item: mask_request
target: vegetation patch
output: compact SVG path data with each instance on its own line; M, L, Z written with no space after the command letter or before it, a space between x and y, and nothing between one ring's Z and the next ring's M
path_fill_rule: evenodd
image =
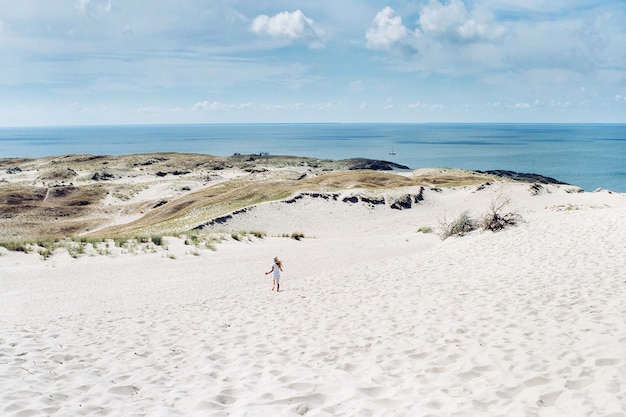
M443 240L444 240L452 236L463 236L477 229L477 223L468 210L466 210L455 219L449 223L445 218L439 221L439 225L437 231L438 236Z
M518 213L512 212L505 212L504 209L510 202L507 198L501 197L497 197L491 204L487 212L480 218L480 225L482 230L499 231L511 226L517 225L522 219Z
M518 225L523 219L517 212L506 212L505 208L509 203L509 199L501 196L494 199L485 213L477 219L473 218L468 209L461 214L454 220L449 222L444 219L439 221L439 225L436 231L439 237L443 240L453 236L463 236L475 230L480 229L484 231L492 231L494 232L502 230L508 227Z

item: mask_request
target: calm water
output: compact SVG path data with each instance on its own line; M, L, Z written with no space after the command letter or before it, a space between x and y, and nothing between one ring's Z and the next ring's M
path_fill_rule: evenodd
M38 157L71 153L110 154L138 153L168 151L202 153L225 156L238 152L243 154L265 152L272 154L292 155L334 159L357 157L390 160L413 168L426 167L450 167L477 170L501 169L542 174L578 186L590 191L600 187L618 192L626 192L626 125L622 124L233 124L219 125L161 125L17 128L0 128L0 157Z

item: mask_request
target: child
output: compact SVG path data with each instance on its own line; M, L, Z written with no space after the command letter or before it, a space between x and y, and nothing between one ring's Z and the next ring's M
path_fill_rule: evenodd
M283 269L282 268L282 261L277 257L276 256L273 260L274 262L271 270L265 273L265 275L267 275L273 272L273 281L272 292L276 287L276 291L279 292L280 280L280 276Z

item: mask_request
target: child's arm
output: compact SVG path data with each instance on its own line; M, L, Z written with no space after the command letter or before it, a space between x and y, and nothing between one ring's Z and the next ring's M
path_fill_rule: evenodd
M267 275L274 271L274 266L272 266L272 269L268 272L265 273L265 275Z

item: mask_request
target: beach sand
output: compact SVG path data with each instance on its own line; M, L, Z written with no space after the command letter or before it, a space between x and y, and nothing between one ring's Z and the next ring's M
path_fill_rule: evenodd
M166 238L167 249L141 255L123 254L72 257L61 251L43 261L39 255L0 251L0 415L13 417L42 416L590 416L625 417L626 411L626 195L607 192L578 193L563 185L544 185L534 192L529 184L496 181L484 186L463 186L439 189L425 188L422 200L406 209L305 196L293 203L264 202L219 226L236 230L265 230L267 237L218 243L216 250L191 251L181 238ZM510 199L509 208L522 216L523 222L499 232L478 231L442 240L434 233L418 233L419 228L437 229L443 219L453 219L466 209L478 217L499 195ZM271 276L264 275L277 255L285 262L280 293L271 291ZM301 241L281 236L294 230L304 233ZM360 190L344 190L342 196L354 195Z

